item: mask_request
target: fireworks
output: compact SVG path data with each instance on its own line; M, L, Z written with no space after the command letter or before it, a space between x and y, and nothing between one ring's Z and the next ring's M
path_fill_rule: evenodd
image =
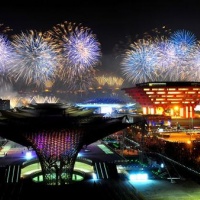
M12 64L9 69L9 73L16 81L23 80L27 85L32 84L39 86L45 85L45 82L50 81L48 80L54 79L58 63L57 57L57 53L54 46L49 42L48 43L49 38L45 38L41 32L33 31L29 31L29 32L16 35L13 36L12 44L16 53L14 60Z
M44 96L36 95L38 96L34 96L31 101L31 103L35 102L36 103L46 103L46 101L47 97L42 97Z
M49 103L54 103L54 104L59 102L59 98L58 98L54 96L52 97L47 97L47 98L46 102Z
M19 97L10 95L5 96L4 94L1 98L0 96L0 99L6 100L7 99L11 100L10 101L10 108L14 108L20 106L21 106L21 99L23 98Z
M194 53L190 56L192 56L191 63L192 67L190 68L192 68L190 72L188 74L189 80L192 81L199 81L200 79L200 41L198 41L195 47Z
M97 85L101 87L106 86L112 89L119 89L125 81L125 79L111 76L96 76L96 68L100 63L101 55L101 46L91 29L82 25L66 21L51 28L53 29L44 33L31 30L26 32L21 32L21 34L13 35L12 41L9 41L5 35L0 35L0 84L2 89L4 85L9 87L14 81L18 83L25 83L29 88L36 85L45 89L53 90L61 82L62 88L71 94L85 93ZM200 43L192 32L184 30L179 30L174 32L162 26L161 32L159 29L152 29L150 33L145 32L142 37L138 35L134 41L129 36L126 46L123 46L123 50L118 58L122 58L121 65L121 69L124 77L129 81L133 83L137 83L155 81L199 81L200 73L200 61L199 57L200 53ZM0 24L0 31L5 34L11 30L8 26L1 31L4 26ZM54 98L49 101L55 101Z
M10 65L13 55L13 48L12 48L10 43L5 35L0 35L0 80L1 90L7 90L5 89L10 88L11 80L9 79L8 72L8 68Z
M22 32L19 34L12 35L10 43L9 45L5 37L0 38L0 51L1 55L0 60L0 78L1 88L3 87L3 83L8 83L5 81L14 81L11 83L15 83L16 88L22 84L33 88L35 91L35 87L43 89L50 89L55 84L60 81L65 88L64 89L72 93L86 93L95 83L95 79L94 79L96 71L95 67L100 64L101 53L100 44L90 28L84 27L80 24L65 21L64 23L55 25L51 30L42 33L35 30L29 30L26 32ZM3 33L7 33L10 29L5 27ZM0 29L4 26L0 25Z
M146 37L146 39L140 39L135 42L131 43L128 48L123 55L123 58L121 63L123 75L125 76L127 80L136 83L156 81L184 81L199 80L199 72L198 68L199 64L199 60L197 55L199 55L199 42L197 42L196 37L192 33L188 31L183 30L181 31L177 31L171 34L168 38L163 36L150 37Z
M151 41L145 40L140 40L136 43L133 43L130 47L130 49L125 52L125 55L122 64L122 70L128 81L137 82L147 82L151 80L156 82L158 74L156 74L156 70L154 70L158 59L158 55L157 46L150 40Z
M6 34L7 34L12 31L14 31L8 26L3 25L5 24L0 24L0 33L5 35Z
M96 76L95 78L97 81L99 86L101 87L107 85L110 87L114 87L117 88L121 87L124 81L124 79L120 77L110 76L106 76L102 75L104 76Z
M90 28L84 27L80 24L76 25L75 23L65 21L63 24L57 24L54 28L47 33L54 38L54 42L57 43L59 48L60 48L59 52L61 52L60 58L62 65L59 74L59 78L65 83L69 90L86 90L93 84L94 80L95 68L99 63L101 56L100 43L97 41L96 36L92 32Z
M31 104L34 103L32 104L37 103L54 103L54 104L59 102L59 98L55 97L56 96L50 97L52 96L48 96L42 97L44 96L36 95L38 96L34 96L30 102Z
M83 70L85 70L81 68L86 68L94 67L99 61L100 56L100 52L99 43L97 42L95 37L89 30L81 29L82 30L77 30L72 34L70 36L64 45L64 57L67 57L68 64L73 68L77 68L77 72Z
M171 33L170 40L177 45L181 45L182 49L181 47L182 50L186 49L184 50L189 49L186 47L190 46L194 46L195 45L197 40L195 35L191 32L186 30L177 30L179 31L175 31L172 35Z
M179 77L179 80L186 81L186 80L190 80L190 71L194 70L193 69L193 65L192 64L194 57L194 51L196 48L197 41L195 35L189 31L183 30L179 30L177 31L176 31L170 36L169 40L173 43L174 47L174 57L176 58L173 68L171 68L170 73L171 71L170 80L177 80L177 77Z
M21 106L21 97L9 97L11 98L7 98L10 99L10 107L13 108L20 106L19 107Z

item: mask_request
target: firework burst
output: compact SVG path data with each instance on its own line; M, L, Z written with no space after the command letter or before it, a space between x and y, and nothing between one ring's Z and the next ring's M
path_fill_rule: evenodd
M171 41L177 45L180 45L182 50L182 53L183 51L188 49L188 46L192 46L196 45L196 41L197 41L196 37L192 32L185 30L178 30L171 34L170 39Z
M191 69L189 73L188 72L188 77L189 81L199 81L200 79L200 41L197 41L197 43L193 54L191 54L192 58L190 63Z
M13 49L10 43L10 42L5 35L0 35L0 80L1 90L6 90L11 87L9 86L12 84L11 80L8 75L8 68L12 62L12 59L14 54Z
M108 76L102 75L104 76L96 76L95 78L98 84L98 88L100 88L106 85L112 88L116 88L117 89L122 86L122 85L124 81L124 79L120 77L112 76Z
M8 26L3 25L5 24L0 24L0 33L6 35L10 32L14 31Z
M174 55L176 58L176 59L174 63L174 67L170 69L171 73L170 79L173 80L177 81L179 80L184 81L188 80L191 69L192 71L192 67L191 62L192 64L194 56L194 52L196 48L197 41L195 36L192 32L185 30L180 30L173 32L169 39L174 45Z
M127 79L128 81L135 82L146 82L154 80L155 82L157 79L158 75L156 70L154 70L158 59L158 55L157 46L150 40L140 40L136 43L134 43L130 45L130 49L129 49L125 52L123 60L121 64L122 66L122 70L123 74Z
M16 55L13 64L9 67L9 72L16 81L23 80L27 85L32 84L39 86L43 86L46 82L55 78L58 62L57 57L57 53L54 46L49 42L50 38L44 37L43 33L32 30L26 33L22 32L21 34L15 35L14 34L12 44L16 53Z
M11 95L2 95L4 96L0 96L0 99L7 100L9 99L10 101L10 107L13 108L20 106L21 106L21 99L23 98Z
M59 60L61 60L61 65L59 74L59 78L65 83L70 90L86 90L93 84L94 80L95 68L100 62L101 55L100 44L97 40L95 35L92 32L90 28L84 27L80 24L76 25L75 23L65 21L63 24L58 24L51 29L47 34L51 35L54 39L55 44L56 43L60 45L56 46L60 48L59 52L61 52L61 56Z
M198 57L199 53L199 45L197 41L195 36L191 32L183 30L184 31L177 31L171 34L168 38L165 36L154 36L156 37L145 36L145 39L140 39L135 42L130 43L129 48L126 49L124 56L121 63L122 67L122 71L127 80L136 83L154 81L185 81L197 79L199 80L199 74L198 65L199 61Z

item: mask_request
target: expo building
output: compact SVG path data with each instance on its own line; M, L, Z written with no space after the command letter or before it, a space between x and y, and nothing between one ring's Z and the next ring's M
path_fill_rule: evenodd
M122 88L128 95L138 103L139 103L142 109L144 115L158 115L169 116L172 118L191 118L195 117L195 108L200 102L200 82L147 82L143 83L137 83L134 87L128 88Z

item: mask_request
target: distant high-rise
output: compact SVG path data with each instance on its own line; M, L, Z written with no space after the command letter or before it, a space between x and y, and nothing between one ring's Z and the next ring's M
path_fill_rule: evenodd
M0 99L0 110L6 110L10 109L10 100L4 100Z

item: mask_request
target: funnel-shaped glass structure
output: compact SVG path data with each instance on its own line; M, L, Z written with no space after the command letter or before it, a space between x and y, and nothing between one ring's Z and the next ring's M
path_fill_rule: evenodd
M39 104L31 105L28 107L16 108L13 110L2 110L0 111L2 115L0 119L0 135L6 138L28 147L31 147L36 153L41 164L44 183L48 185L59 185L70 184L72 181L73 170L76 158L83 145L87 145L115 132L123 129L127 127L127 124L123 122L124 117L112 118L105 118L100 114L95 114L91 111L76 107L60 104L48 104Z

